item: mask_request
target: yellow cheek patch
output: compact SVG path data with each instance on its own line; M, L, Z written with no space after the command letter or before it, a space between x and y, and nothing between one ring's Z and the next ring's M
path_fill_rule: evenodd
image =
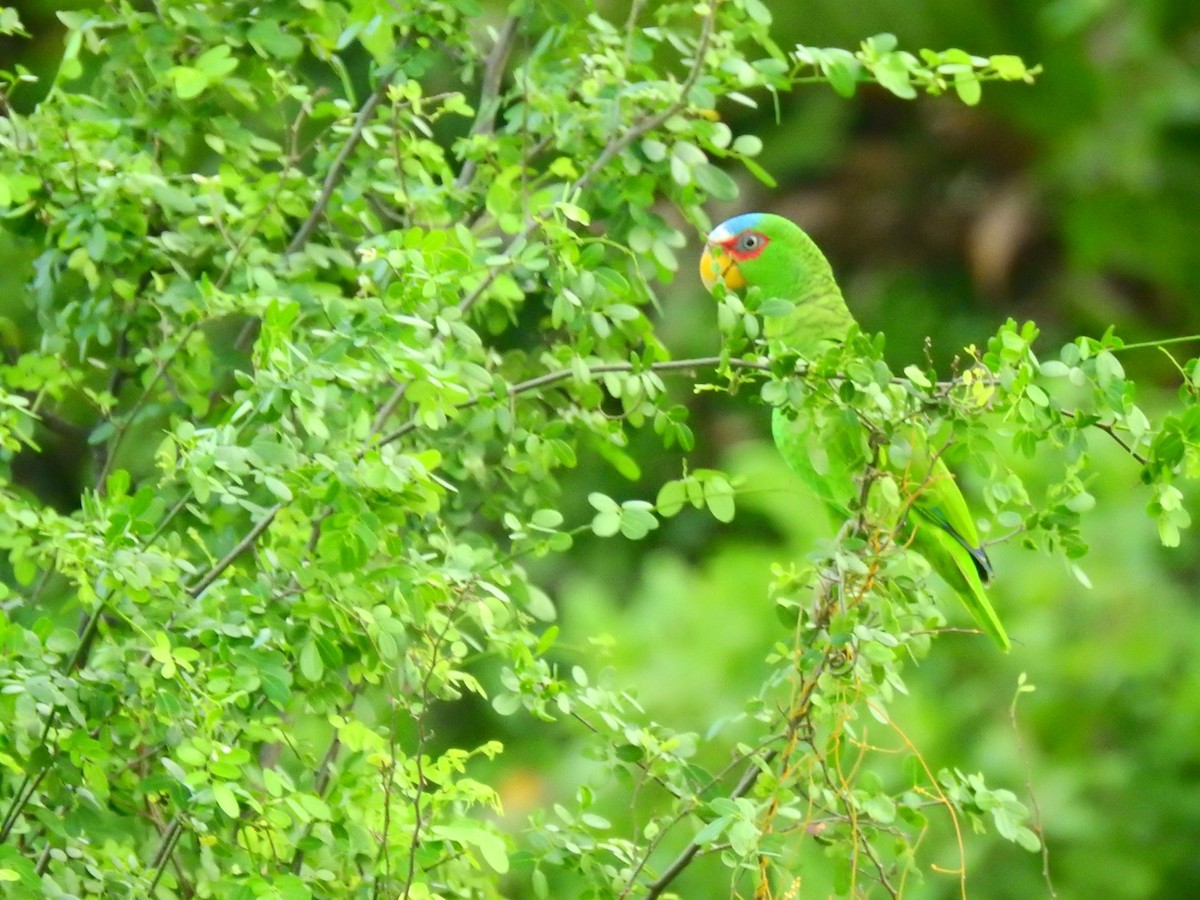
M736 291L746 287L746 283L733 259L729 256L719 247L709 245L705 249L700 260L700 273L701 279L707 289L711 291L718 280L722 281L727 289Z
M723 274L726 287L730 290L739 291L745 288L747 284L738 267L734 261L730 259L728 264L725 268Z

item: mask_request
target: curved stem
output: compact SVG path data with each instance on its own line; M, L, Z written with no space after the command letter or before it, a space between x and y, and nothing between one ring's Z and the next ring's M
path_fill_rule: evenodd
M759 361L738 359L724 359L718 356L663 361L640 367L632 363L605 363L587 367L587 371L593 375L641 370L659 372L701 369L726 364L731 368L770 371L770 365ZM577 369L568 368L551 371L508 387L505 397L509 398L533 391L568 379L576 375ZM395 441L418 428L418 421L414 418L382 438L379 444L384 445ZM477 405L487 398L477 397L457 405L456 409L466 409Z

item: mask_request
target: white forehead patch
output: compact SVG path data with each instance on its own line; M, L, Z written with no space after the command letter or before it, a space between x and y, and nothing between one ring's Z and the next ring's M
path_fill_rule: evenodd
M716 243L722 243L731 240L735 235L725 227L727 223L722 223L715 228L708 236L707 242L711 244Z

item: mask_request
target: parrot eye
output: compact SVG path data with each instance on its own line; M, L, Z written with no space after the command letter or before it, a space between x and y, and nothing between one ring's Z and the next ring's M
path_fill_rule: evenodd
M761 235L754 232L746 232L739 236L734 247L738 252L743 253L752 252L764 246L765 240Z

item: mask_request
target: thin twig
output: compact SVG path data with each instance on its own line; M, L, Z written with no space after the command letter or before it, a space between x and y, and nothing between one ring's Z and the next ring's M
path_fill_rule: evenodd
M112 370L106 392L116 402L127 376L124 364L130 348L128 334L130 326L126 325L121 331L114 357L110 363ZM105 443L100 441L93 450L98 463L97 468L98 474L94 487L98 496L105 497L107 475L110 470L114 454L107 451ZM134 296L138 296L144 290L149 279L144 275Z
M154 374L127 415L123 424L118 426L105 460L96 480L98 490L105 484L121 446L138 415L149 400L159 381L164 377L166 370L182 350L192 335L199 328L199 323L193 323L185 328L174 349L159 361Z
M821 677L838 651L832 646L827 646L809 674L805 678L792 700L786 729L783 736L786 742L808 725L812 707L811 702ZM678 876L687 868L702 849L693 838L658 877L648 885L646 900L653 900L661 895ZM750 760L737 784L728 796L735 800L745 796L752 790L762 772L781 756L781 747L771 747L757 757ZM832 591L832 584L840 584L840 579L821 588L820 595L821 599L814 624L818 630L825 630L844 590L844 585L836 593ZM626 885L626 895L632 886Z
M661 895L667 888L688 866L702 848L693 839L676 857L657 879L648 886L646 900L653 900ZM821 659L805 682L794 708L796 712L788 724L788 733L795 733L805 722L810 712L810 701L827 661L827 656ZM779 748L770 748L760 757L749 762L737 784L728 796L733 800L743 797L751 791L762 773L780 754Z
M660 361L641 367L639 371L669 371L692 370L728 364L730 368L770 371L770 366L764 362L734 358L727 360L717 356L676 360ZM507 390L503 398L510 398L554 384L574 376L577 370L569 368L551 371L511 386ZM610 373L635 371L637 367L632 363L604 363L588 367L588 373L595 375ZM403 437L418 428L418 421L414 418L381 439L380 444L385 445ZM477 397L457 405L455 409L461 410L475 406L489 398Z
M147 896L152 896L165 870L166 864L173 854L175 846L182 832L182 814L176 814L169 825L150 864L155 872L147 891Z
M494 132L496 117L499 111L499 93L505 68L516 36L520 19L519 15L510 15L501 26L492 49L486 61L477 107L476 117L468 134L468 138L490 135ZM462 188L470 183L476 168L476 160L468 159L464 163L456 180L457 187Z
M19 818L24 807L31 799L42 781L50 771L50 766L41 769L36 777L31 779L27 771L14 795L13 801L0 829L0 843L5 842ZM48 717L38 744L44 745L50 729L57 715L58 709L56 706Z
M1117 433L1115 424L1098 421L1088 424L1109 435L1117 443L1135 460L1141 465L1145 465L1149 462L1147 457L1133 449L1133 445L1126 441ZM1079 413L1072 410L1059 409L1060 414L1073 420L1077 419Z
M198 598L240 555L252 546L257 539L270 525L278 514L286 505L282 502L278 502L268 509L255 523L249 532L199 579L185 590L194 598Z
M307 103L302 105L296 119L289 128L289 151L282 164L275 187L268 201L252 220L236 243L230 243L231 253L214 286L217 291L223 290L233 272L235 266L242 256L249 242L254 236L265 219L276 207L278 200L287 184L293 168L299 163L298 133L309 111Z
M710 2L708 15L704 18L691 67L681 86L679 98L665 109L644 118L621 136L607 145L574 185L575 190L580 190L620 153L641 137L664 124L667 120L685 109L688 103L688 95L697 82L704 68L704 62L712 36L719 2Z
M47 872L51 852L53 845L48 836L47 840L42 852L37 860L35 867L35 875L42 876Z
M1051 875L1050 856L1040 806L1033 785L1033 776L1026 744L1019 725L1017 715L1017 705L1025 684L1022 681L1010 704L1010 718L1017 744L1017 751L1026 771L1026 791L1029 797L1041 849L1042 863L1042 874L1048 890L1048 896L1054 900L1058 897Z
M381 407L374 418L371 427L372 433L377 433L381 430L396 408L403 399L412 383L408 381L398 385L388 399Z
M567 193L577 193L587 186L609 163L632 144L646 134L662 125L687 107L687 96L698 80L704 66L704 61L713 32L718 3L713 2L703 22L692 65L681 86L679 98L665 109L643 118L628 130L608 143L583 174L567 189ZM510 241L500 255L509 257L509 263L492 267L481 283L458 304L459 311L465 311L473 305L511 262L514 251L526 241L538 227L538 222L530 221Z
M646 900L653 900L661 895L676 877L683 872L701 850L700 845L693 840L684 848L664 871L661 876L649 885ZM759 760L753 761L748 765L741 778L729 796L732 801L744 796L752 789L761 773L761 766L768 766L778 754L778 750L773 748L765 753Z
M356 115L349 135L331 164L316 202L308 216L297 231L284 252L285 257L292 255L304 246L313 234L330 201L340 179L345 164L361 139L364 131L377 106L384 98L395 76L394 72L384 76Z
M324 798L328 790L332 778L331 769L340 751L342 745L337 730L335 729L329 745L316 769L314 781L314 792L319 797ZM360 682L349 687L350 697L339 713L344 717L348 716L366 682ZM291 864L293 874L300 875L306 852L299 848L295 851ZM309 835L313 829L315 822L311 822L305 827L301 840Z
M68 663L65 671L69 673L75 671L82 666L90 654L91 647L96 635L99 622L107 605L107 598L99 601L90 614L86 614L78 630L78 642L75 650Z
M418 699L421 705L420 714L413 717L417 732L417 743L413 753L415 782L412 800L414 820L409 849L409 865L403 890L400 896L409 898L416 874L416 856L420 846L422 822L421 801L426 788L422 757L429 737L425 717L430 699L430 684L437 668L438 654L445 639L455 624L455 617L465 595L460 593L446 612L446 624L435 637L430 648L429 666L422 678ZM393 727L391 767L388 778L394 777L394 731ZM387 793L390 807L390 784ZM381 853L386 851L381 844Z

